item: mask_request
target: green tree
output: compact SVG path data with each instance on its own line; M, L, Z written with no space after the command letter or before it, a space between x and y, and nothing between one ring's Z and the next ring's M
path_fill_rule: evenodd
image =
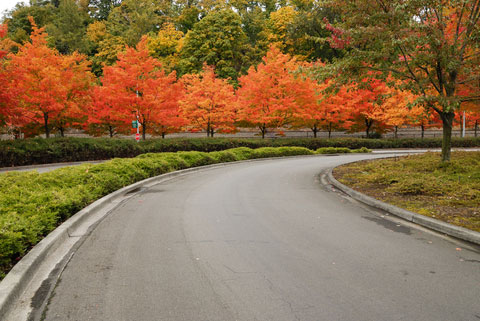
M291 24L287 27L287 37L292 45L289 49L291 54L304 57L306 60L313 61L320 59L323 61L331 61L336 58L343 57L344 51L338 48L332 48L328 42L324 41L325 38L330 36L332 32L326 28L324 21L335 21L341 18L334 12L316 4L308 5L304 3L298 5L298 13Z
M125 50L126 41L122 37L114 36L107 32L107 29L104 21L96 21L88 26L87 34L88 38L95 46L95 55L90 59L92 62L92 71L99 77L102 73L103 65L112 65L116 62L118 54Z
M58 9L47 1L29 5L17 4L14 9L7 14L5 21L8 25L8 34L9 38L18 43L22 44L30 39L30 35L33 30L28 17L33 17L39 27L43 27L52 22L56 15Z
M201 14L201 10L195 6L188 6L182 9L180 14L176 19L176 23L180 31L184 32L185 33L192 29L196 23L200 21Z
M268 29L268 13L259 6L252 6L243 11L239 11L241 16L243 29L248 39L249 44L252 50L252 64L258 64L265 55L268 50L270 45L269 38L270 33Z
M129 46L134 46L138 43L142 36L152 32L157 34L164 22L166 22L171 14L171 7L169 1L153 0L124 0L120 5L112 10L106 22L107 29L110 34L123 38Z
M92 50L93 45L86 35L87 27L90 22L90 18L86 12L81 10L75 0L60 0L60 3L54 19L47 27L47 31L51 38L51 42L53 42L58 51L63 54L69 54L75 51L85 54L90 54Z
M228 78L237 79L238 75L249 67L249 58L251 51L247 38L242 28L240 16L231 10L226 9L212 12L194 26L192 30L187 33L181 53L180 70L184 73L196 73L201 70L204 63L215 66L216 73L222 78Z
M148 43L149 55L157 59L162 63L162 67L169 72L173 71L178 64L178 60L179 50L181 46L182 40L184 35L182 31L176 30L174 24L168 22L163 25L161 29L156 36L149 37Z
M89 5L90 15L94 18L98 20L106 20L108 17L112 9L120 5L121 1L122 0L90 0Z
M428 110L434 110L442 120L443 130L442 161L450 161L452 128L455 114L463 103L480 100L479 90L473 90L480 78L480 0L401 0L381 1L359 0L329 0L327 4L331 9L339 11L343 19L334 26L330 26L333 33L332 44L339 47L346 46L351 50L346 57L337 63L334 73L345 80L357 75L369 75L376 78L380 72L385 78L389 73L403 84L402 89L406 89L419 96L417 103L422 105Z

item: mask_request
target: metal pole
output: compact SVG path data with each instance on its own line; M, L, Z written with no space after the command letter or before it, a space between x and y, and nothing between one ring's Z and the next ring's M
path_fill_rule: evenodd
M136 114L137 124L136 128L137 126L136 130L137 128L137 135L139 135L139 126L140 128L139 123L138 111ZM137 140L138 143L140 140Z
M463 115L463 122L462 137L464 138L466 134L466 114L464 110Z
M136 113L137 127L136 125L137 133L136 133L138 137L140 133L139 132L140 123L139 122L138 109L137 109ZM138 99L139 96L138 89L137 91L136 89L136 95ZM138 142L137 143L141 142L140 141L140 139L136 141Z

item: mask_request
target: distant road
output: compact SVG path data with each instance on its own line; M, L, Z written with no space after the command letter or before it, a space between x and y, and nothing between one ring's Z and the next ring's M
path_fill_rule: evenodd
M84 164L98 164L106 161L102 160L99 160L101 161L88 161L78 162L62 163L44 164L40 165L22 166L2 168L0 168L0 174L2 173L14 171L30 171L35 170L39 172L39 173L43 173L51 171L57 169L70 166L74 166Z
M41 173L48 172L60 168L71 166L79 165L87 163L94 164L105 162L105 160L101 160L99 161L88 161L65 163L59 163L36 165L0 168L0 174L11 171L28 171L35 170ZM422 153L430 151L433 152L438 152L441 150L433 148L434 149L383 149L373 150L373 154L385 154L396 153L401 154L418 153ZM480 148L473 148L455 149L452 150L480 151Z
M305 157L236 164L192 173L166 181L141 192L118 207L100 223L74 255L64 271L52 297L44 320L181 321L323 321L349 321L404 320L427 321L480 320L480 248L461 243L375 211L344 196L330 186L322 184L319 175L323 170L347 162L380 157L384 155L346 155L325 157Z

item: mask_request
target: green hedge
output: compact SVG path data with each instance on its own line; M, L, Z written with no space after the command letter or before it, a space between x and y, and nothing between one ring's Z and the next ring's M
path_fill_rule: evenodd
M153 153L143 154L135 158L116 158L101 164L86 164L58 169L53 171L41 174L35 171L25 172L8 172L0 175L0 280L11 268L26 252L60 224L72 215L96 200L118 189L144 179L173 171L192 167L232 161L281 156L310 155L315 154L312 150L301 147L283 147L277 148L267 147L255 149L242 147L233 149L208 153L194 151L173 153Z
M346 147L352 149L364 147L372 149L393 148L432 148L441 146L441 139L367 139L353 138L331 139L293 138L261 139L200 138L190 139L152 139L137 143L133 140L123 139L95 138L58 138L46 139L37 138L13 141L0 141L0 167L16 166L62 162L97 160L116 158L134 157L141 154L159 152L196 151L208 152L217 151L240 147L254 148L292 146L303 147L313 150L324 147ZM480 138L452 138L453 147L480 147Z

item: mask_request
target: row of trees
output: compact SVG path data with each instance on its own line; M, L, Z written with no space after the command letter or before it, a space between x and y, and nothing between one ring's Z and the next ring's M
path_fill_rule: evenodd
M391 119L400 124L402 119L410 119L414 106L423 108L428 120L420 123L429 124L432 116L440 121L444 132L442 159L447 162L450 158L452 130L458 115L464 111L477 112L480 99L480 0L399 0L385 1L353 0L294 0L288 1L264 0L252 2L211 0L178 1L148 0L32 0L30 6L19 6L8 17L9 39L15 41L12 51L22 53L31 25L26 18L30 13L49 30L50 36L47 41L61 53L79 57L73 50L86 54L91 64L91 71L100 78L109 67L117 68L117 61L126 47L133 48L145 33L150 36L144 42L150 56L161 62L164 72L169 75L174 71L184 96L195 85L195 78L206 65L214 66L216 75L234 86L235 124L252 123L245 114L247 89L254 90L256 83L249 85L246 81L269 64L260 60L273 44L285 55L295 56L297 64L293 69L283 67L294 74L297 93L303 92L312 76L318 83L312 87L316 93L314 101L325 108L328 101L342 102L342 97L350 101L340 104L342 119L332 123L358 127L359 118L346 111L362 109L358 106L374 106L377 111L364 113L364 125L369 132L371 127L393 126ZM309 95L286 96L273 89L267 110L278 105L275 114L258 125L259 129L280 126L298 126L299 113L286 106L302 112L311 108L301 102ZM405 99L414 103L406 103L408 116L389 117L389 122L378 115L388 115L387 108L392 104L395 115L401 115ZM73 84L70 89L58 89L71 101L85 96L72 93L79 90ZM185 103L178 99L179 118L184 118ZM143 93L135 89L136 101L141 101ZM261 90L255 98L259 100L267 94ZM78 58L75 66L80 66L86 58ZM106 84L109 76L105 79L99 78L99 83ZM319 57L326 64L314 64Z
M408 125L426 127L439 126L440 120L420 106L413 105L417 97L407 91L388 86L394 79L375 78L373 72L360 82L337 86L336 90L327 92L336 80L332 78L319 82L308 71L326 68L324 64L299 61L275 47L271 47L259 65L251 68L235 82L218 77L213 67L205 64L201 72L177 77L175 71L167 72L158 58L152 57L148 47L149 38L144 36L135 48L127 46L125 51L119 54L116 64L104 68L102 77L96 80L90 69L86 57L76 53L64 55L47 46L47 35L42 28L38 28L31 17L32 28L31 41L19 47L18 52L6 55L0 75L0 80L7 90L3 91L1 115L4 125L27 134L37 134L42 126L47 138L53 129L63 135L66 128L77 127L99 135L131 132L131 120L139 119L144 139L147 133L164 136L169 133L182 130L205 131L211 137L217 132L234 132L238 126L247 127L257 127L263 138L268 131L283 128L310 128L316 137L319 130L326 130L330 133L335 130L365 131L367 136L373 131L396 130L400 127ZM472 109L468 118L479 123L480 114ZM2 46L13 45L5 37ZM1 30L5 36L4 25Z

